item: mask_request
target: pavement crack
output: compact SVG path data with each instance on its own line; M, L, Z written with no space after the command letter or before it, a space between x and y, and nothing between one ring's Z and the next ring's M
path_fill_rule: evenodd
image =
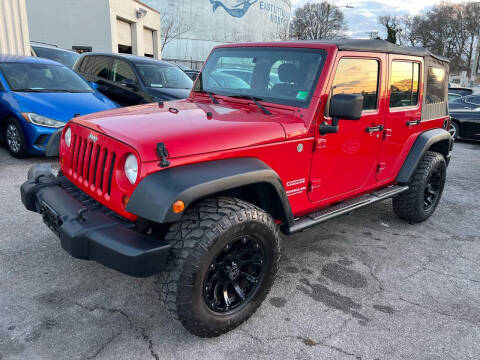
M475 283L480 283L480 281L478 280L467 278L453 274L445 273L434 269L426 268L425 269L425 270L441 275L458 279Z
M143 327L135 325L134 321L131 318L124 310L115 308L109 308L99 305L91 306L82 304L78 302L74 302L74 304L85 310L90 312L98 310L104 311L110 313L116 313L122 315L127 321L132 329L141 335L142 339L148 344L148 348L152 357L156 360L160 359L159 355L155 351L153 342L148 333L147 329ZM118 332L120 333L114 335L107 343L103 344L101 348L96 351L93 357L89 357L89 359L92 359L102 352L105 347L117 336L122 332Z
M418 307L431 313L433 313L444 316L453 318L453 319L461 321L464 321L473 325L478 326L480 322L476 321L472 321L472 319L465 318L457 316L456 315L445 312L430 308L430 307L405 299L401 297L398 297L397 299L408 304Z

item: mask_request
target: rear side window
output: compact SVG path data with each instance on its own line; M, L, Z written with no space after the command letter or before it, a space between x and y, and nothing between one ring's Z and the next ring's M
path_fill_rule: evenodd
M132 80L136 82L136 77L134 72L130 65L126 62L122 60L114 59L112 73L112 77L113 81L117 82L121 82L125 79L129 79Z
M379 62L374 59L360 59L343 58L339 62L332 88L332 95L339 94L359 94L364 95L363 110L373 110L377 108L378 87L379 67Z
M93 57L91 56L87 56L85 57L84 57L79 66L78 69L79 72L86 73L88 74L91 73L91 67L92 67L91 65L89 70L89 63L92 64L92 61Z
M88 65L89 69L91 66L91 70L90 73L101 78L108 79L106 80L110 79L111 63L110 58L109 58L105 56L96 56L94 61L92 65L90 65L91 60Z
M433 67L428 68L427 78L426 101L427 104L431 104L445 102L446 87L447 85L445 69L441 68Z
M419 79L420 65L419 63L400 61L393 61L392 64L391 85L390 86L391 90L390 99L390 108L415 106L418 102Z

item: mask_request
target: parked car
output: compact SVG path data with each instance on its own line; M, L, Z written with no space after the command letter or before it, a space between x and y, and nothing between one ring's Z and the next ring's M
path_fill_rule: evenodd
M449 98L449 109L452 110L471 110L480 107L480 95L470 95L454 99L454 100L450 101L450 95Z
M449 61L420 48L397 46L384 41L364 40L322 41L224 45L213 49L187 100L147 105L75 118L58 134L61 174L54 175L48 165L37 165L29 170L27 180L21 187L21 199L28 210L41 213L46 224L60 237L63 248L74 257L93 260L127 274L140 277L158 275L155 284L167 310L191 333L204 337L218 336L239 326L253 314L267 296L278 268L280 255L280 232L292 234L373 203L392 198L393 208L398 217L412 224L427 220L434 212L441 199L453 142L449 132L446 77ZM211 80L227 66L240 65L247 62L255 65L253 81L256 86L238 87L236 82ZM278 73L279 83L270 88L271 72ZM78 145L99 149L86 153Z
M38 58L0 55L0 137L6 144L9 151L14 157L21 158L31 154L42 154L51 134L59 128L63 127L68 120L77 115L83 115L95 112L117 108L116 104L103 95L92 89L88 83L73 71L60 63L45 59Z
M201 71L191 69L191 68L184 66L180 65L176 65L193 81L195 81L197 77L200 72Z
M81 55L76 52L72 51L58 48L58 47L51 45L44 44L31 42L31 51L33 56L44 58L56 61L72 69L73 69L75 63Z
M126 106L170 100L187 98L193 85L192 80L177 66L164 61L130 55L116 54L86 53L80 59L73 69L90 82L102 93L122 106Z
M451 120L451 124L450 133L454 139L480 140L480 106L475 109L471 110L454 110L450 112Z
M472 95L473 93L473 89L469 88L452 86L453 85L449 84L448 92L451 93L455 93L461 95L463 98L463 96Z

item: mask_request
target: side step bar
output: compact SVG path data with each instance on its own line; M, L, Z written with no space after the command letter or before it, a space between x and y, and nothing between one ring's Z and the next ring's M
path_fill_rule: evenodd
M377 202L393 197L409 189L409 186L402 186L395 185L388 187L372 193L363 195L353 199L341 202L337 204L305 216L295 221L294 225L284 229L285 233L292 234L306 229L338 216Z

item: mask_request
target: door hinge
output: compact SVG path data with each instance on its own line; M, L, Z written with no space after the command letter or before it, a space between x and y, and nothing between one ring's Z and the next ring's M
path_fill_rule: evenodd
M377 168L377 172L378 174L385 170L386 166L386 163L384 162L380 162L379 164L378 162Z
M327 139L318 139L314 142L314 146L313 151L315 152L326 147L327 141Z
M162 168L167 167L171 164L170 163L167 159L167 158L169 155L168 151L165 144L162 142L157 144L157 155L161 161L160 165Z
M321 180L319 179L317 180L311 180L308 185L308 192L313 192L313 191L321 186Z
M392 136L392 129L385 129L384 132L383 138L385 139L391 136Z

